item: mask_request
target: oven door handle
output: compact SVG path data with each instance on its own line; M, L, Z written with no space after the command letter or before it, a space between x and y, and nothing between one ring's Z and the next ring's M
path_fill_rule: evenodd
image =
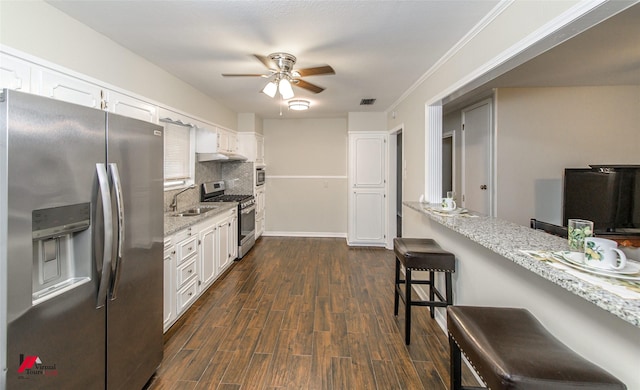
M256 207L257 206L253 205L249 207L241 210L240 213L243 214L247 214L251 212L251 211L255 211Z

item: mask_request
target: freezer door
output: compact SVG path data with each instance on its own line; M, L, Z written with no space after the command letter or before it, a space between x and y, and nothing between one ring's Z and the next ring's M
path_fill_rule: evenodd
M150 123L108 113L108 159L114 199L113 207L119 229L115 237L113 276L113 284L110 297L107 303L107 388L111 390L120 389L140 389L152 376L162 359L163 337L163 228L163 128Z
M95 257L95 252L101 252L102 222L98 192L96 164L105 163L105 114L99 111L13 91L5 91L0 110L0 166L7 167L6 175L0 175L0 196L3 200L0 216L6 248L0 248L0 273L4 275L0 296L8 298L0 316L1 336L6 347L2 350L2 389L103 389L105 373L105 309L96 309L100 277L96 269L101 260Z

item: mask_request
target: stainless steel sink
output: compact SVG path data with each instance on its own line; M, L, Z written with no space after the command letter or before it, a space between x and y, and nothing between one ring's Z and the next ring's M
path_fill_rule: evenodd
M209 206L208 205L206 206L202 206L195 208L188 209L178 213L171 214L171 216L178 217L183 217L198 216L206 213L220 207L220 206L213 205Z

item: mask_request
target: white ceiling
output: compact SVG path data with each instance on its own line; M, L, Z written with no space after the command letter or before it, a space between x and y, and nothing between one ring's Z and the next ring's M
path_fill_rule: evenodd
M282 109L284 118L343 116L348 112L369 111L386 111L432 66L494 7L498 4L499 0L357 1L178 1L64 1L52 0L48 3L181 79L236 112L253 112L264 118L279 118L280 100L274 100L260 92L266 81L262 78L222 78L221 73L263 73L267 69L251 55L285 51L298 57L297 69L328 64L335 69L336 75L310 76L304 80L327 88L317 95L294 86L296 97L310 100L312 108L302 113ZM374 106L359 106L362 98L377 98Z

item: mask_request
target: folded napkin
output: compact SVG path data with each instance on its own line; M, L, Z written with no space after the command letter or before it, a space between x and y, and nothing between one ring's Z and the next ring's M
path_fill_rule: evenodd
M470 214L468 210L464 208L459 208L450 211L446 211L439 207L423 206L423 209L431 213L435 214L439 216L448 217L456 216L469 217L477 217L477 215Z
M590 284L617 295L624 299L640 299L640 282L630 280L620 279L593 274L569 266L559 261L553 252L526 250L521 250L521 252L537 260L547 262L550 266L567 273Z

